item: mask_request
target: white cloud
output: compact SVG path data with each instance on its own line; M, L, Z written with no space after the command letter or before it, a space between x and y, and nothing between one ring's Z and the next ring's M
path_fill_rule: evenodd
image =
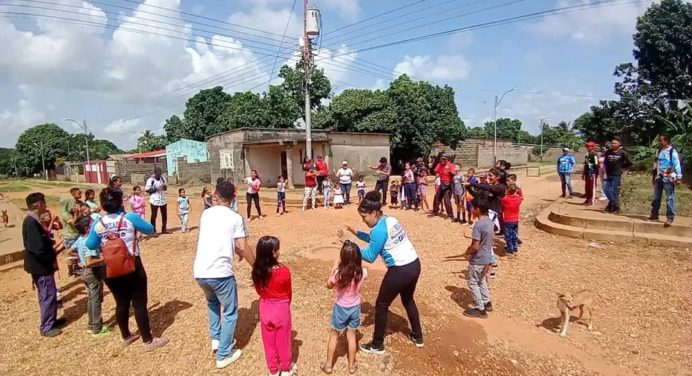
M592 8L546 17L539 22L531 26L532 30L542 36L555 39L568 39L589 44L597 44L616 34L628 35L634 32L638 15L642 15L651 4L653 0L641 0L643 1L622 3L613 6ZM573 5L590 3L590 0L560 0L557 4L556 8Z
M331 8L336 10L342 18L353 20L357 19L361 11L360 5L358 0L316 0L315 3L318 9L322 6Z
M253 28L265 30L272 33L283 35L285 30L287 30L284 45L296 44L299 36L303 36L303 24L302 7L299 9L294 9L290 22L287 29L286 26L290 12L291 14L290 3L286 8L274 9L265 1L260 1L247 11L233 12L229 18L229 22L235 24ZM273 38L280 38L279 36L269 36Z
M428 55L424 55L412 56L406 55L403 60L395 66L394 71L404 73L416 78L433 81L441 83L445 83L448 81L456 81L468 78L471 63L458 53L453 55L441 55L435 58Z
M111 135L121 134L136 133L136 131L142 129L142 121L139 119L125 120L127 119L118 119L108 124L104 129L104 133Z
M389 83L382 79L377 79L371 90L385 90L389 87Z

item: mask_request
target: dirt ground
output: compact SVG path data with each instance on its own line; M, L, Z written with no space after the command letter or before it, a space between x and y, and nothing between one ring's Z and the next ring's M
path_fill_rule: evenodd
M643 248L604 244L546 234L532 227L532 218L560 192L554 178L521 178L525 199L521 229L522 246L517 260L506 260L500 249L497 278L491 282L491 295L495 310L488 319L468 319L461 312L472 303L465 279L467 262L460 257L468 244L471 228L417 213L387 208L386 213L401 219L420 255L423 268L416 295L425 334L425 348L417 349L407 340L408 324L400 302L393 303L389 320L385 357L358 353L360 375L692 375L692 299L690 287L692 272L689 249ZM258 318L258 300L250 281L249 266L244 262L236 265L239 288L240 315L235 338L244 355L227 369L216 371L209 345L205 300L192 275L201 202L193 197L192 233L175 233L146 240L142 245L144 265L148 272L150 317L154 334L170 337L170 345L151 353L143 353L140 343L123 349L117 334L96 339L86 335L86 297L83 284L61 272L58 283L64 290L62 315L69 321L61 336L50 339L38 336L38 304L28 276L22 269L22 262L0 266L0 375L49 375L83 373L111 375L178 374L182 375L213 374L266 375ZM294 336L294 357L301 375L317 375L325 358L327 333L333 296L324 286L331 262L338 254L335 232L346 224L364 229L355 208L301 212L295 210L282 218L273 216L273 202L265 201L263 207L271 215L249 223L251 242L266 233L280 237L282 244L282 261L292 269L294 297L292 305ZM589 288L597 292L592 333L583 324L572 321L567 339L555 333L560 322L555 293ZM362 336L369 341L374 323L374 303L384 270L380 263L370 267L371 275L364 288ZM346 375L345 339L339 346L335 375ZM104 301L104 319L114 326L114 301L108 292ZM179 225L174 216L171 227Z

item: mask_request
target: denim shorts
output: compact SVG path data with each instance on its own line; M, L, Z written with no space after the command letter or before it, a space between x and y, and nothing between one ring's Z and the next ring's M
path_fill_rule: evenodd
M333 309L331 323L331 327L337 331L342 332L346 329L355 330L359 328L360 324L361 306L359 305L352 307L347 308L334 304Z

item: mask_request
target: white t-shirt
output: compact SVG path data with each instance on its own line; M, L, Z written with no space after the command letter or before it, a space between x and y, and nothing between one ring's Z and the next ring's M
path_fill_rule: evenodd
M341 168L337 171L337 175L341 184L351 184L353 173L353 171L349 168Z
M233 268L233 262L235 250L235 239L248 237L244 220L239 214L233 211L228 206L217 205L203 211L200 221L200 225L197 250L193 268L194 278L226 278L234 275Z
M247 193L250 194L254 194L259 192L259 188L261 183L259 179L252 179L251 177L247 177L245 180L247 185L248 185Z
M151 193L149 199L150 204L157 206L163 206L167 204L166 191L162 190L164 185L166 185L166 181L165 177L161 176L159 180L156 180L154 176L148 177L145 187L145 192L153 188L157 189L156 193Z

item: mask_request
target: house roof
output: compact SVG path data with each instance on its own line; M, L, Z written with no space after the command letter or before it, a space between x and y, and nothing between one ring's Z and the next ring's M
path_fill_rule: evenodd
M157 150L143 153L131 154L126 156L125 159L141 159L148 158L161 157L166 156L166 150L164 149L159 149L161 150Z

